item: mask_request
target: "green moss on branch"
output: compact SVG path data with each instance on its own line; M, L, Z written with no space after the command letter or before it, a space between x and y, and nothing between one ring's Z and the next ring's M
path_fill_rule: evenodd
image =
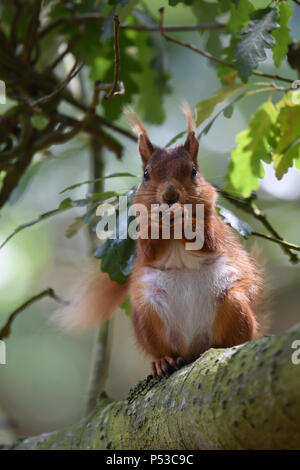
M173 374L170 378L157 381L145 380L132 390L127 400L115 402L106 397L101 398L94 412L78 423L64 430L29 438L15 444L14 449L198 449L300 449L300 365L293 364L291 358L294 351L292 347L292 342L300 338L300 323L291 330L279 336L268 336L240 346L227 349L210 349L192 364Z

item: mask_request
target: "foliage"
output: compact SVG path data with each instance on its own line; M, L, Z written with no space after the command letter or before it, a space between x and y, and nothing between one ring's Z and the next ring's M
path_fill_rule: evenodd
M61 145L85 134L121 159L124 148L118 137L124 136L132 140L137 139L118 122L124 105L132 104L146 122L160 124L165 120L164 99L170 92L170 71L167 66L168 47L165 39L173 40L170 28L163 34L156 16L142 0L113 0L63 1L19 0L1 3L0 50L0 79L5 82L10 105L2 108L0 136L0 207L21 198L31 178L51 155L50 147L55 144ZM279 67L285 59L292 41L290 35L289 22L293 15L292 2L286 1L259 2L252 0L235 1L197 0L168 0L168 8L189 8L199 25L209 23L211 27L192 27L194 34L205 32L205 51L194 48L196 60L202 60L202 54L207 57L220 79L220 88L209 98L194 96L200 137L206 135L221 114L230 119L238 103L251 95L259 94L260 104L246 128L236 136L236 146L231 153L226 179L228 199L240 208L242 198L248 198L259 188L259 180L264 177L264 163L273 163L278 179L282 178L293 164L300 170L300 106L292 89L294 71L287 77L278 76L276 72L265 73L256 69L267 58L267 49L271 49L274 67ZM58 207L17 228L5 242L22 229L75 206L86 207L84 214L76 218L66 232L67 237L72 237L84 226L95 227L97 204L110 198L117 199L117 191L95 191L78 201L67 198ZM134 242L118 239L105 241L97 250L95 256L102 259L101 267L119 282L125 282L130 273L134 249ZM245 238L252 234L251 228L223 207L219 213ZM103 178L135 176L128 173L117 174L73 184L61 192L69 191L83 185L99 183ZM69 84L79 74L86 90L79 98L72 90ZM66 54L72 55L75 66L66 72ZM171 139L168 145L173 144L185 134L184 130ZM192 47L176 39L177 46ZM120 23L116 32L116 14Z
M247 81L253 69L257 67L259 61L265 60L266 58L265 48L272 48L275 44L275 40L269 33L279 26L276 22L278 15L276 9L271 9L260 18L250 21L247 28L240 32L241 40L237 43L235 55L236 67L243 81Z
M264 103L255 113L252 117L248 127L237 136L237 146L231 153L232 160L229 166L227 177L228 184L226 188L234 194L236 193L245 197L249 197L252 191L258 189L259 179L264 177L264 170L262 162L270 163L272 160L279 180L295 162L296 167L300 169L300 144L299 139L300 135L298 122L300 117L300 104L293 104L292 97L289 93L283 97L284 98L275 105L270 101Z

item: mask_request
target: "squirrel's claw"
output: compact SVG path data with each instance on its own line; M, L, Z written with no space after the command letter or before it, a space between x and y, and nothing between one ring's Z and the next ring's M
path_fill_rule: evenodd
M151 365L153 378L158 376L162 377L166 377L168 376L173 372L183 366L185 363L184 359L181 357L174 358L167 356L164 357L153 361Z

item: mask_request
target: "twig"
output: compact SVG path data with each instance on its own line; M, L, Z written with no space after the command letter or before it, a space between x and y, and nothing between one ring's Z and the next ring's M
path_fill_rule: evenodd
M74 65L72 68L64 81L51 93L39 99L34 102L31 102L30 105L33 108L38 108L42 105L46 104L47 103L57 96L58 96L61 91L65 88L66 88L69 83L79 72L83 66L85 64L81 63L77 68L77 63L76 61Z
M222 60L205 51L204 51L189 43L183 42L174 38L170 36L165 33L165 29L163 26L163 20L164 8L159 8L160 20L160 31L162 36L167 40L183 47L187 48L212 61L224 66L231 68L235 71L235 66L232 64ZM258 76L266 78L270 78L270 79L283 81L289 83L293 83L293 80L277 75L268 74L262 72L252 71L252 74Z
M279 238L272 237L268 235L258 232L254 231L253 233L252 231L252 235L267 239L268 240L281 245L284 247L285 247L289 248L293 250L300 251L300 246L287 242Z
M94 117L95 122L108 128L126 137L135 142L137 142L137 138L133 133L122 128L108 120L102 116L95 114ZM66 93L63 97L65 101L81 110L87 113L89 112L89 106L76 99L72 94L68 93Z
M92 20L102 22L105 18L101 15L97 13L88 13L86 14L81 14L66 18L60 18L52 23L48 24L45 28L41 30L39 34L40 38L41 38L53 31L56 28L61 26L65 24L70 24L83 23L89 20ZM199 24L191 26L168 26L164 27L164 31L169 32L178 32L216 30L224 29L225 25L218 23L212 24ZM118 26L122 29L133 30L143 32L160 32L160 26L131 25L122 23Z
M49 67L49 70L54 70L57 65L62 61L67 54L71 52L78 43L82 37L84 33L84 28L80 28L79 34L76 35L70 42L66 47L64 51L59 55Z
M192 32L196 31L215 30L220 30L225 28L225 25L220 23L216 23L214 24L202 24L182 26L164 26L163 29L164 32ZM121 29L133 30L141 32L161 32L160 26L131 25L125 24L120 24Z
M252 73L253 75L265 78L269 78L270 79L282 81L288 83L293 83L294 81L294 80L284 77L277 75L270 74L256 71L252 71Z
M53 299L57 302L64 305L68 303L56 295L55 291L51 288L47 288L38 294L34 296L28 300L14 311L9 317L5 325L0 331L0 341L10 336L11 330L11 326L14 320L21 312L34 303L42 298L47 296Z
M268 240L278 244L281 246L283 251L289 256L291 263L296 264L300 261L299 257L292 250L300 251L300 246L288 242L284 240L274 228L269 221L265 213L257 206L252 198L243 198L235 197L223 190L216 186L215 186L218 192L227 200L238 208L251 215L262 223L262 224L272 236L265 235L259 232L253 231L252 235L267 239Z
M105 99L110 99L116 96L123 94L124 94L125 89L123 84L122 90L120 87L119 77L120 67L120 58L119 35L119 26L120 24L118 15L114 15L114 76L113 83L112 87L110 91L106 96L105 94ZM119 87L119 91L116 91L118 87Z
M87 399L84 414L87 414L93 410L98 400L99 394L103 391L107 376L110 353L110 340L109 330L110 320L99 325L91 359L91 368L87 394ZM90 185L90 193L96 193L103 192L104 186L104 166L103 143L99 143L97 139L99 135L91 135L90 142L90 179L94 181ZM89 117L94 119L94 114L98 101L100 91L108 85L111 90L111 84L105 84L98 81L94 83L94 93L92 103L89 109ZM98 245L93 228L93 224L89 224L89 238L91 255L93 255ZM81 91L81 98L85 103L87 99L84 84L84 80L82 74L79 74L79 78ZM88 119L87 125L92 125L93 120Z
M111 338L110 337L110 330L111 320L110 320L99 326L98 332L94 349L92 363L92 368L89 387L88 393L88 397L86 409L86 414L88 414L94 409L96 405L101 392L103 392L108 373L108 368L109 362Z
M181 46L189 49L209 59L210 60L226 66L228 65L226 62L213 56L213 55L205 51L201 50L195 46L189 43L183 42L169 36L165 33L165 29L163 26L163 20L164 8L160 8L159 10L160 18L160 23L159 23L161 35L167 40ZM231 68L234 68L233 65L230 65Z

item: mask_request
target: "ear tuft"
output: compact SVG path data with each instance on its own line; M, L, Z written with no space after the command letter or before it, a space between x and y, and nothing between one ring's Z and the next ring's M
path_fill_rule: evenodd
M192 115L192 113L189 104L185 101L183 101L182 105L182 109L187 119L187 135L188 133L184 146L184 148L188 151L192 158L195 163L197 163L197 158L199 146L199 143L197 139L195 134L196 132L196 116L195 114L195 119Z
M154 148L151 142L147 132L142 122L132 108L124 108L123 111L132 129L139 137L139 151L143 161L144 165L146 165L153 152Z
M150 140L146 130L142 122L138 116L132 108L128 107L127 107L123 109L123 112L127 119L132 130L139 136L144 133L148 138Z
M189 133L184 144L184 147L186 151L190 154L195 164L197 163L197 159L199 147L199 142L193 131Z
M190 134L192 132L196 133L196 113L194 118L192 115L192 113L189 104L185 101L183 101L182 104L182 110L186 116L188 129L187 130L188 134Z

